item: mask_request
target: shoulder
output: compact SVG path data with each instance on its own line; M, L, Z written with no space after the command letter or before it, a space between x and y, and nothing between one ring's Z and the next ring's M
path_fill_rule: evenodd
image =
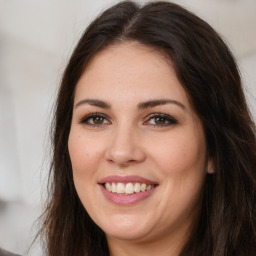
M0 248L0 256L20 256L22 255L14 254L12 253L7 251Z

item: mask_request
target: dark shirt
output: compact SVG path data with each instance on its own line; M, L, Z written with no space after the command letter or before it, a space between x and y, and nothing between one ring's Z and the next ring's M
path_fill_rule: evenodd
M21 255L11 253L0 248L0 256L19 256Z

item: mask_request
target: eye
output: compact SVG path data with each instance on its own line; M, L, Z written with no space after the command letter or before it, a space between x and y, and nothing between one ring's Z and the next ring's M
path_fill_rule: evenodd
M95 113L91 114L87 116L82 118L80 121L81 124L84 124L92 126L100 126L108 124L110 124L110 123L105 115L98 113Z
M177 120L169 115L165 114L157 113L159 114L153 114L149 116L147 120L144 124L152 125L158 127L164 127L176 124L178 123Z

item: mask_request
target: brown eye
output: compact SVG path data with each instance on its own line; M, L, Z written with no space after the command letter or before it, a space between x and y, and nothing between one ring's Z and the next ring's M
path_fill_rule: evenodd
M99 125L104 123L104 118L100 116L96 116L96 117L91 118L91 123L94 124Z
M107 124L109 124L110 123L106 117L102 114L94 113L95 114L91 114L87 116L80 121L80 123L92 126L101 126Z
M167 120L165 118L161 117L155 117L154 120L155 124L158 125L162 125L166 124Z
M158 127L163 127L173 125L178 123L177 120L170 116L165 114L160 114L160 113L158 114L154 114L150 116L149 115L148 121L144 124L152 125Z

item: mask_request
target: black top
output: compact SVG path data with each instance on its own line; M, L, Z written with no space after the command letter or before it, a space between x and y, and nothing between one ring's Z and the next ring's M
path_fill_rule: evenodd
M20 255L11 253L7 251L0 248L0 256L22 256Z

